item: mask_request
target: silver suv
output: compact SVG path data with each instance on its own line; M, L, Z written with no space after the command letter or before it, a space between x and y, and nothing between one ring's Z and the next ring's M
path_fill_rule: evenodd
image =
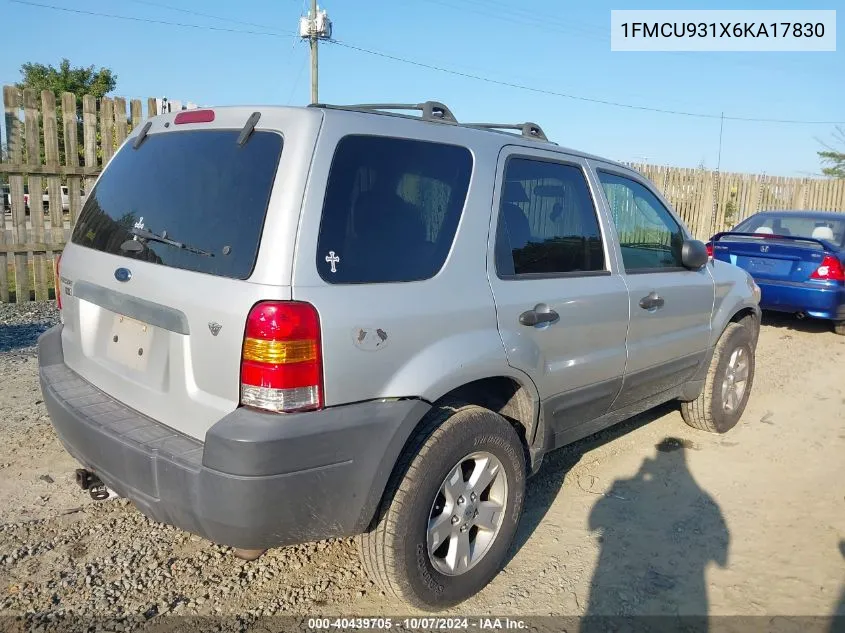
M503 566L523 509L527 477L537 472L544 454L667 401L678 399L687 424L721 434L737 424L751 391L760 314L756 284L743 269L712 259L646 179L620 164L557 146L534 124L503 126L458 123L447 107L430 101L417 105L217 108L166 114L150 119L123 144L91 190L59 265L61 323L40 337L40 382L55 431L81 465L78 482L99 499L112 492L130 499L146 516L236 548L239 556L252 557L269 547L358 534L363 566L384 589L423 609L438 609L456 604L483 588Z

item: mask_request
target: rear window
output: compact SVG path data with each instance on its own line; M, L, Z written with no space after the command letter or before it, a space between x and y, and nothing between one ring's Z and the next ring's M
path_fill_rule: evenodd
M423 280L434 276L441 268L451 248L467 194L472 167L472 155L466 147L398 138L352 135L341 139L334 155L327 186L318 242L317 265L320 276L329 283L378 283Z
M817 216L787 215L760 215L750 217L732 230L739 232L755 233L821 239L841 245L845 244L845 220L835 217L826 218Z
M72 235L73 243L101 251L167 266L225 277L244 279L250 275L254 266L269 199L283 144L282 137L275 132L255 132L243 146L237 144L238 130L206 130L150 134L137 151L130 142L120 150L88 197Z

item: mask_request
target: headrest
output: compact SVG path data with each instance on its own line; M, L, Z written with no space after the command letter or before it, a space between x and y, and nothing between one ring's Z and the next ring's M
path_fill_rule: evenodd
M816 226L813 231L811 237L815 239L830 241L834 241L834 235L833 231L830 227L826 226Z
M516 181L506 181L504 185L503 196L503 201L509 203L521 203L528 202L529 200L521 183Z
M760 234L773 235L774 233L773 229L769 227L760 227L755 230L755 233Z

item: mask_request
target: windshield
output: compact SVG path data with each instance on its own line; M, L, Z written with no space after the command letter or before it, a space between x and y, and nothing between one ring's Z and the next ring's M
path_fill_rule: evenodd
M834 216L827 218L817 215L810 216L793 214L783 214L775 215L761 214L748 219L737 226L732 231L740 232L768 234L819 239L841 245L845 239L845 220Z
M238 130L204 130L150 134L137 151L129 142L115 156L87 199L71 238L74 243L101 251L167 266L244 280L251 274L257 253L269 199L283 144L281 135L273 132L257 132L242 146L237 143ZM120 248L126 241L134 239L139 232L147 232L166 239L143 239L143 248L133 249Z

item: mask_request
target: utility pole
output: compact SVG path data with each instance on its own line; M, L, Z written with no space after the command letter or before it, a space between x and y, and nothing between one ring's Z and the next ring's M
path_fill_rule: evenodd
M310 16L312 20L312 34L310 40L311 70L311 103L314 104L318 103L318 42L316 26L317 6L317 0L311 0L311 9Z
M308 16L300 18L300 38L309 40L311 68L311 104L318 103L318 43L320 39L330 39L332 27L325 10L320 11L316 0L311 0L311 8Z

